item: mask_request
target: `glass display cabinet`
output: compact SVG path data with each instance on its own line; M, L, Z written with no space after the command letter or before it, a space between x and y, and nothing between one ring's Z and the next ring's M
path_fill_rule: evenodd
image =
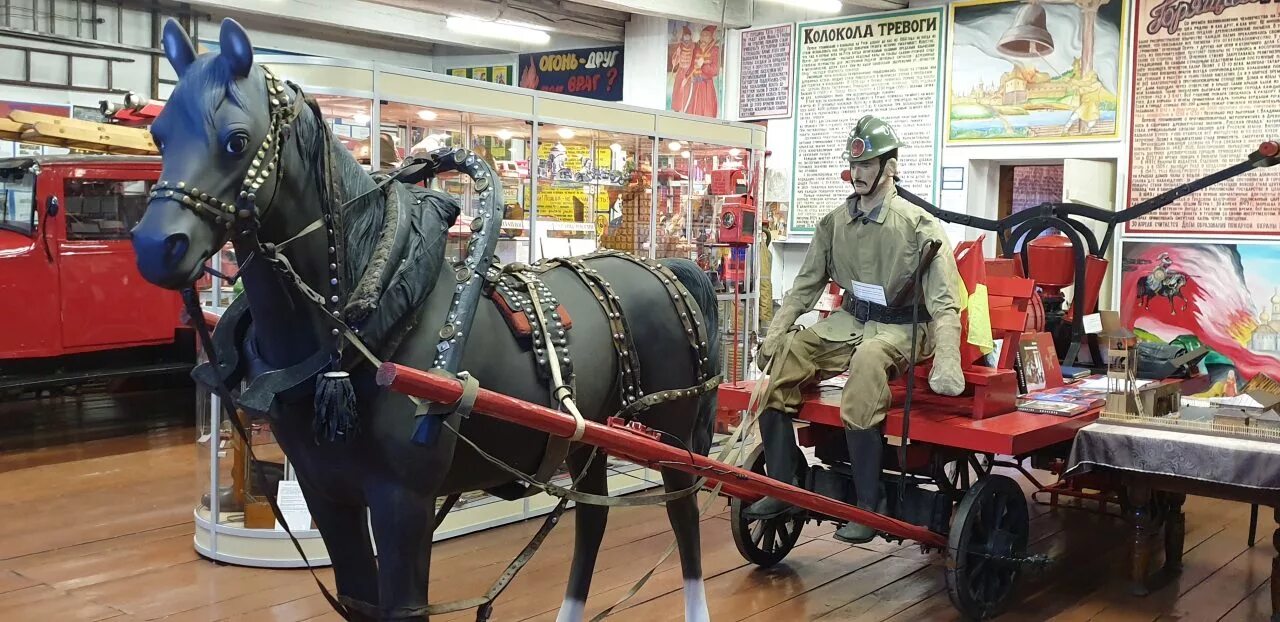
M726 382L745 378L756 329L758 299L755 204L761 185L765 127L593 101L373 63L292 56L263 56L256 59L316 98L325 120L356 158L371 171L387 171L407 157L445 147L465 147L484 159L499 173L505 205L498 255L505 264L612 249L650 258L680 257L696 261L718 288ZM258 494L247 482L242 496L236 496L236 482L245 482L227 422L205 410L201 449L210 461L196 522L231 525L242 516L225 511ZM509 502L478 493L463 498L434 535L439 540L549 512L557 500L544 494ZM453 175L432 180L433 187L459 198L463 213L450 232L449 260L458 259L465 250L477 201L469 177ZM610 493L621 494L661 485L658 472L619 461L610 465ZM290 470L269 439L269 429L255 425L255 451L275 459L274 474L288 482ZM233 495L215 510L210 495ZM215 292L210 298L226 304L231 297Z

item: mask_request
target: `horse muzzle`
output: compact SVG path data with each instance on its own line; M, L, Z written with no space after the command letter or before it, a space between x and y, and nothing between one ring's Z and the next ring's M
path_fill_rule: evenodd
M130 233L139 272L148 282L167 289L180 289L193 283L202 274L204 261L213 253L213 236L209 226L198 217L171 200L153 200L143 217Z

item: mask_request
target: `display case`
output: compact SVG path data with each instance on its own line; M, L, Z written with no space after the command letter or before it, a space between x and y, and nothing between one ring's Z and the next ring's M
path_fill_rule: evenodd
M757 280L755 197L759 196L765 128L533 91L374 63L291 56L263 56L255 59L315 96L330 127L369 170L388 170L407 157L445 147L465 147L490 163L499 175L505 206L498 257L507 264L612 249L650 258L681 257L696 261L718 287L726 382L744 378L755 332ZM509 502L478 493L464 497L434 535L440 539L542 514L555 505L555 499L544 494ZM433 187L459 198L463 212L450 233L450 260L462 257L477 204L469 177L454 174L432 180ZM661 485L658 472L624 463L611 464L608 489L619 494ZM209 297L225 303L227 297L216 292Z
M197 390L197 459L202 468L197 469L197 489L203 491L194 510L194 548L203 556L217 561L245 566L285 568L304 567L304 563L282 526L278 524L267 501L267 489L275 494L290 528L313 566L329 565L327 550L307 511L292 470L266 422L241 415L241 422L249 432L250 444L244 443L223 413L218 397L204 390ZM253 463L249 457L249 447L259 461Z

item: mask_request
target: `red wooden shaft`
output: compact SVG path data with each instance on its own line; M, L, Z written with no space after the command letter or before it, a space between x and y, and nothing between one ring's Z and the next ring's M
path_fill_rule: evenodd
M939 548L946 547L946 538L925 528L875 513L703 456L694 454L631 431L611 427L588 421L582 442L597 446L614 455L647 466L672 468L724 483L726 494L748 501L770 496L816 513L856 522L887 533ZM570 437L576 428L572 415L480 388L473 411L561 437ZM441 403L453 403L462 396L462 382L391 363L384 363L377 374L378 384L401 393Z

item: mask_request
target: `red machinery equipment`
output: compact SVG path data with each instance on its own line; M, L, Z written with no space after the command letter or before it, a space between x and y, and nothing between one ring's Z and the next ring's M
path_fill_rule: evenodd
M0 159L0 319L0 390L20 390L75 383L88 379L189 371L195 358L194 339L180 321L181 302L178 294L149 285L138 273L128 231L144 212L150 186L157 180L161 170L159 158L125 156L73 155Z

